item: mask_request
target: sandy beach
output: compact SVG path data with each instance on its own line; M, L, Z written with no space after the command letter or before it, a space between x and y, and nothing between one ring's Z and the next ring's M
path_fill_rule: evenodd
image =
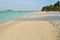
M57 40L57 33L55 29L57 28L53 25L55 23L52 21L20 21L22 22L18 21L14 21L16 22L13 22L3 25L0 26L0 40ZM31 18L29 17L44 17L40 15L44 15L39 12L37 12L33 15L23 16L26 18L27 17ZM60 22L60 21L59 20L59 22ZM59 24L59 26L60 26L60 25ZM58 38L58 40L59 40L59 39Z
M34 12L31 14L25 16L23 17L27 18L31 17L29 18L36 17L40 17L51 16L60 16L60 15L57 14L59 12L55 12L57 13L53 12L42 12L38 11L40 12ZM54 13L55 13L56 14L52 14Z

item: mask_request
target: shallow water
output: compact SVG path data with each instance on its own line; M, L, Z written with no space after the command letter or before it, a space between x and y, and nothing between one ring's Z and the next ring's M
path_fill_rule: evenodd
M52 14L55 15L53 14L58 14L54 16L47 16L36 18L21 18L25 15L33 13L31 12L15 12L17 11L13 12L6 12L0 11L0 24L8 22L12 20L21 21L42 21L55 20L60 20L60 16L57 15L60 15L60 12L49 12L43 13L43 15L47 15L50 14L48 15Z
M17 18L22 16L23 18L23 16L31 13L32 12L18 12L16 11L12 12L8 12L0 11L0 23L4 23L8 21L13 20Z

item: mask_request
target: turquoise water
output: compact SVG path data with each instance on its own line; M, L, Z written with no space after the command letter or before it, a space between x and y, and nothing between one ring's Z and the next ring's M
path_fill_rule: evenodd
M23 16L31 13L32 12L16 12L18 11L10 12L6 12L0 11L0 23L3 23L14 19L22 16L23 18Z
M48 16L36 18L21 18L25 15L33 13L31 12L16 12L18 11L10 12L6 12L0 11L0 24L2 24L8 22L12 20L23 21L33 21L31 20L36 21L37 20L38 21L45 20L43 21L54 20L60 20L60 16L57 16L60 15L60 12L50 12L52 13L47 12L46 15L51 14L53 13L54 14L52 15L57 14L59 15L53 16ZM45 14L44 13L44 15L45 15Z

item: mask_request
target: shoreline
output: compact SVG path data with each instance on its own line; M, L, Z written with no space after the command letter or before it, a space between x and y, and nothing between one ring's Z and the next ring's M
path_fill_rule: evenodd
M57 40L59 38L56 36L60 35L58 33L58 29L59 27L60 29L60 20L57 20L53 21L55 20L45 21L36 21L38 20L34 21L21 21L13 20L9 22L0 26L0 40ZM40 15L43 13L37 12L35 13L32 14L34 15L30 14L30 17L28 14L29 17L27 18L31 17L32 18L31 16L37 17L41 17ZM45 17L44 14L42 17ZM26 18L28 17L23 17ZM25 16L26 16L26 15L25 14ZM58 28L57 28L57 27L58 27Z
M59 16L60 16L60 15L56 14L53 14L54 12L53 13L49 12L43 12L39 11L37 12L33 12L29 14L27 14L23 16L18 17L13 20L11 20L1 24L0 25L4 25L7 24L12 23L19 20L20 20L20 18L40 18L38 17L42 18L40 17L52 16L57 16L55 15ZM40 21L42 21L41 19ZM58 13L58 12L57 11L57 13ZM18 20L17 20L17 19L18 19Z
M39 19L40 18L50 16L60 16L60 15L57 14L58 12L60 14L60 12L57 11L56 13L54 11L48 12L42 11L44 12L41 11L37 11L39 12L33 12L29 14L27 14L23 16L21 16L13 20L11 20L7 22L0 24L0 26L6 25L16 22L24 22L19 20L22 20L19 18L23 18L24 19L27 18L26 20L28 21L28 17L29 18L33 18L32 19L31 22L32 21L40 21L38 20L33 20L33 19L37 18ZM45 20L39 20L42 21L47 21ZM49 19L48 21L50 21ZM56 21L55 19L54 21ZM30 21L30 19L29 20Z

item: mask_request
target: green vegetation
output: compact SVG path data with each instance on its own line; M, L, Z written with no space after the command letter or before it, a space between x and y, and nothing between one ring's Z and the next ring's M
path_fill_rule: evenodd
M60 11L60 1L57 2L53 5L51 5L43 7L41 11Z

